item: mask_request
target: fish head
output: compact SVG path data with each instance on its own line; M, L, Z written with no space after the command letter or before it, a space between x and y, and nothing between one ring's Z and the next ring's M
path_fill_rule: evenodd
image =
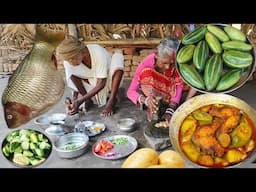
M23 104L15 102L7 102L7 103L3 105L4 110L4 114L5 118L8 128L15 128L27 122L31 119L31 109L27 106Z

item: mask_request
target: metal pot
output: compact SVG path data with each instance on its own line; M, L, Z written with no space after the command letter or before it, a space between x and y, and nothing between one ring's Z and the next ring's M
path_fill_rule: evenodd
M64 158L73 158L78 157L85 153L87 150L87 149L89 142L89 137L86 135L82 133L69 133L67 134L62 136L57 140L54 143L54 148L59 156L59 157ZM76 146L74 149L70 149L64 147L67 145L69 144L73 144Z
M250 52L253 58L252 64L248 67L243 70L242 75L238 83L237 83L229 89L221 91L216 91L215 89L210 91L197 88L192 85L191 84L190 82L183 78L182 74L180 72L180 68L178 63L176 61L175 66L178 72L182 78L188 85L192 87L198 91L202 93L229 93L241 87L249 80L252 75L254 71L256 66L255 57L255 49L249 38L246 35L246 43L247 43L253 46L252 50ZM222 29L227 26L230 26L226 24L217 24L213 23L210 25L213 25ZM179 52L181 48L185 46L181 41L177 49L177 53ZM225 65L223 69L224 71L225 69ZM207 26L207 24L204 25Z
M245 112L250 118L255 126L256 126L256 111L250 106L245 102L240 99L230 95L225 94L221 94L207 93L208 94L204 94L196 96L185 102L176 110L172 117L170 124L169 130L169 134L172 145L176 151L178 151L183 157L190 166L195 167L204 167L190 161L181 149L178 139L179 137L179 130L184 119L191 113L197 109L203 106L213 104L224 104L233 106L238 108ZM250 156L241 162L235 165L228 167L247 167L251 166L256 157L255 154L255 148L254 150Z

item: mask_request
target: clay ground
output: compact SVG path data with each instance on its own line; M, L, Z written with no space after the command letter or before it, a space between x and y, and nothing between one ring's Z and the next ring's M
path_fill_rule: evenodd
M117 106L116 112L113 116L104 118L99 115L102 109L95 106L80 119L85 120L89 120L103 122L107 127L105 131L101 134L97 136L90 137L90 146L87 152L81 156L73 159L60 159L55 150L53 150L49 158L42 164L37 168L120 168L125 159L125 158L117 160L107 160L96 157L92 152L92 145L99 139L106 136L124 134L132 136L137 140L138 144L138 148L145 147L150 147L148 142L144 135L144 130L146 127L146 118L145 111L142 111L132 103L126 97L126 91L129 84L130 80L125 80L120 92L119 98L119 102ZM252 80L247 82L243 87L236 91L231 94L245 101L249 104L256 109L256 80ZM126 117L133 117L136 121L136 128L134 131L129 133L118 130L117 124L117 120ZM65 93L60 101L49 111L45 114L51 114L57 112L65 112L64 103L65 97L71 95L70 89L66 87ZM8 128L5 122L3 113L2 104L0 107L0 144L8 133L12 131L12 130ZM7 161L1 151L0 156L0 168L14 168L16 167ZM2 95L3 91L7 84L9 75L0 75L0 95ZM34 123L34 119L26 124L19 127L20 128L30 128L37 129L43 131L39 126ZM250 167L256 167L255 163L250 165Z

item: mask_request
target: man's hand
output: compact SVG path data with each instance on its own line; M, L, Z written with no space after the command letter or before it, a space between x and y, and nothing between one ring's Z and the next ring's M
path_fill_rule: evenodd
M73 115L79 112L79 108L82 103L81 100L77 99L75 100L73 100L72 104L71 108L72 106L72 110L70 112L71 115Z

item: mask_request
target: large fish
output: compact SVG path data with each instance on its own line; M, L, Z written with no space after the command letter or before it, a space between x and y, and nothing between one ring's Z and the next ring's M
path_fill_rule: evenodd
M64 93L65 84L62 75L57 69L56 59L53 54L56 48L65 37L65 33L61 31L56 32L45 31L42 27L38 26L36 28L35 42L29 54L24 59L10 78L7 87L6 87L2 96L2 102L5 118L8 128L15 128L26 123L35 117L47 111L60 100Z

